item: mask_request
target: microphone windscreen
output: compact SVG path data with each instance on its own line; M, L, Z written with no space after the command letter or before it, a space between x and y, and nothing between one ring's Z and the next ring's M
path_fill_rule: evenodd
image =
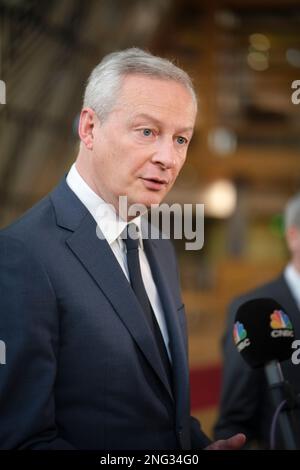
M236 314L233 332L233 337L235 345L245 361L253 368L262 367L270 361L275 360L280 362L291 358L292 352L292 343L294 339L294 332L292 324L288 316L281 306L274 300L270 298L261 298L247 301L239 307Z

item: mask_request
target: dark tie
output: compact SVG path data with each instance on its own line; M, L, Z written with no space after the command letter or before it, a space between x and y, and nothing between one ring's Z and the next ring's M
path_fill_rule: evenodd
M127 260L129 275L131 286L141 306L151 330L154 336L171 388L172 388L172 371L170 362L162 334L155 315L152 309L144 284L142 277L139 258L139 238L136 239L130 236L133 229L138 234L138 227L134 224L128 224L126 234L124 241L127 251Z

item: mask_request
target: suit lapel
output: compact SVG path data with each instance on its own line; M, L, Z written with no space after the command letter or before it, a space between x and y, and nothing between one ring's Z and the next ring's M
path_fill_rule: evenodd
M176 419L178 424L182 424L186 417L190 415L189 404L189 372L188 360L186 352L184 339L182 333L177 314L177 307L174 300L167 270L169 265L168 260L163 258L164 254L157 246L157 242L144 239L144 245L145 251L149 262L154 280L158 290L160 298L162 302L170 339L170 347L173 364L174 389L176 404Z
M57 224L72 232L66 240L67 245L89 273L111 304L113 308L132 336L152 368L166 388L173 401L173 397L154 338L139 304L126 278L107 241L99 238L96 232L96 224L95 220L64 181L52 192L51 197L56 213Z

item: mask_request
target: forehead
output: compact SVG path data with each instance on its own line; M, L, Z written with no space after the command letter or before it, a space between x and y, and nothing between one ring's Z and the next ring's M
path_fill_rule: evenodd
M154 113L157 119L173 119L181 122L185 125L193 126L196 115L196 105L191 94L184 85L173 80L162 79L154 77L150 77L142 75L128 75L123 78L122 84L116 106L122 108L131 115L134 114L140 114L149 112Z

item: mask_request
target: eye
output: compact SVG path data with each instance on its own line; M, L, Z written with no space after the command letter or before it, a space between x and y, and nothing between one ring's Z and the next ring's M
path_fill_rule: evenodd
M187 144L188 143L187 139L181 136L178 136L176 139L178 144L183 145Z
M151 136L152 134L153 136L153 132L152 130L148 128L145 128L141 130L143 135L147 137Z

